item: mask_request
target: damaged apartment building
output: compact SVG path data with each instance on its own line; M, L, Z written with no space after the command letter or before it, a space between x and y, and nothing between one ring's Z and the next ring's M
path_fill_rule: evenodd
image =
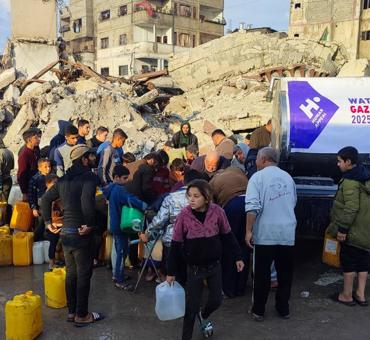
M104 75L119 76L129 76L146 72L162 70L168 66L168 59L172 54L184 51L220 37L224 35L225 20L223 16L224 0L159 0L155 1L95 0L71 0L68 6L63 9L60 28L63 38L67 42L69 51L76 59L88 65Z
M289 36L297 38L310 39L318 41L335 41L341 43L347 49L349 59L359 59L361 58L370 59L370 0L295 0L291 1L290 18Z

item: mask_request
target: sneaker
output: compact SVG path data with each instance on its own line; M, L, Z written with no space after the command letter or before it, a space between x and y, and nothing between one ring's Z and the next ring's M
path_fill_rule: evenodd
M213 336L213 324L209 321L203 319L201 312L198 313L198 318L200 326L200 329L202 333L204 338L209 338Z
M264 321L264 317L263 315L259 315L252 312L251 315L252 319L257 322L262 322Z

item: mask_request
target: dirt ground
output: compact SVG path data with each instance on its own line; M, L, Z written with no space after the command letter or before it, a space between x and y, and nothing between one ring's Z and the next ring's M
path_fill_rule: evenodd
M264 323L253 322L247 312L251 305L251 286L250 281L246 297L223 301L223 305L211 318L215 327L214 339L222 340L245 339L354 339L370 339L369 309L358 306L348 307L337 304L328 299L330 293L338 291L341 285L341 280L331 284L327 282L335 281L340 273L320 263L321 244L317 242L299 242L296 248L296 267L291 302L291 320L283 320L277 317L273 309L274 292L270 296ZM54 309L43 306L44 333L38 339L56 340L69 339L95 339L99 340L118 339L130 340L135 339L172 340L181 339L181 320L160 322L154 313L155 298L154 291L155 283L142 283L136 294L116 290L111 281L111 271L103 267L94 271L90 301L91 310L102 312L108 317L103 321L79 330L65 321L67 311ZM25 267L0 267L0 335L4 337L4 310L5 302L16 294L31 290L43 296L43 274L47 269L46 265ZM193 339L202 339L200 332L195 327ZM309 298L301 297L301 291L309 291ZM325 286L320 286L314 283L317 279ZM136 273L130 273L135 277Z

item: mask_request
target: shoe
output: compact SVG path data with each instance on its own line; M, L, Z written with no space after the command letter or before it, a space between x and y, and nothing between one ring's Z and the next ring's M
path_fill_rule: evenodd
M264 317L263 315L259 315L252 312L251 311L251 316L254 321L258 322L262 322L264 321Z
M367 307L369 305L367 300L365 299L364 301L360 300L356 294L353 294L353 299L356 303L362 307Z
M203 319L201 312L199 312L197 316L198 316L199 326L200 324L200 329L202 333L204 338L209 338L213 336L213 324L209 321Z
M103 320L105 317L102 313L92 312L91 313L91 320L87 321L83 321L81 322L75 321L74 323L75 327L82 328L80 327L85 327L96 322Z
M131 292L135 289L134 288L131 284L127 283L115 283L115 287L119 289Z
M352 307L356 305L356 301L355 300L349 301L343 301L339 300L339 297L340 293L335 293L328 297L333 301L341 304L342 304L349 307Z
M145 281L148 282L149 282L153 281L156 277L156 273L153 271L148 271L148 272L145 277Z

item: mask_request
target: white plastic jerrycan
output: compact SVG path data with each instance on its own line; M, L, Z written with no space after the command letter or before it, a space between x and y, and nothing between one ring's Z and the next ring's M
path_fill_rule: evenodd
M44 262L44 245L42 241L38 242L35 242L33 245L33 264L37 265L45 263Z
M165 321L172 320L183 317L185 314L185 292L181 285L175 281L172 286L166 281L156 286L156 302L155 311L158 317L161 321Z

